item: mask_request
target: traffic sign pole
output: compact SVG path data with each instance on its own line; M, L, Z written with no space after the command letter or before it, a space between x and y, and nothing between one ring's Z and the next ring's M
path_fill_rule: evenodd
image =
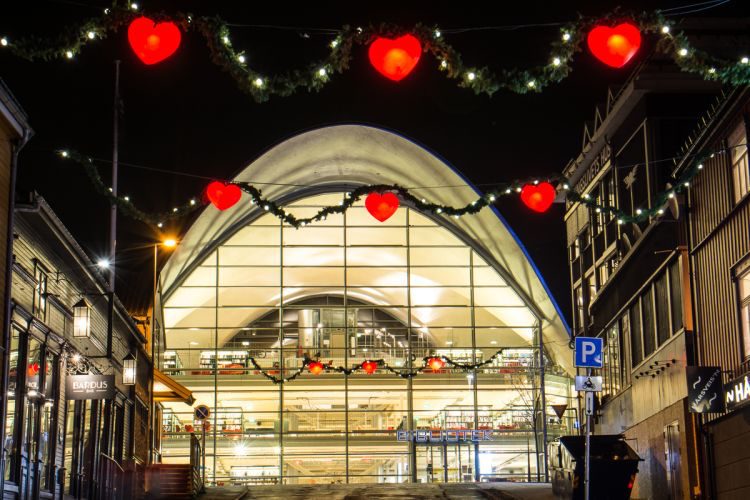
M585 458L584 499L586 500L590 500L590 447L591 425L591 415L593 411L593 392L586 392L586 427L585 450ZM587 374L590 378L592 371L589 367L587 370Z

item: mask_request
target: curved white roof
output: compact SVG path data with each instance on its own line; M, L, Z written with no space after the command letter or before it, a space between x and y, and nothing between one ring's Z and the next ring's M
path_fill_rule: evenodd
M389 131L362 125L339 125L314 130L291 138L272 148L244 169L234 180L252 183L262 188L266 197L286 203L318 193L339 192L362 184L398 184L409 188L414 195L440 204L462 206L477 198L479 191L468 183L457 171L422 146ZM540 320L547 350L566 371L572 373L572 351L568 348L569 332L557 306L523 247L497 211L485 209L477 214L456 219L445 217L439 218L441 225L451 228L497 270ZM189 229L161 273L162 305L177 290L182 282L207 255L252 220L265 212L252 204L240 202L230 209L222 212L208 206Z

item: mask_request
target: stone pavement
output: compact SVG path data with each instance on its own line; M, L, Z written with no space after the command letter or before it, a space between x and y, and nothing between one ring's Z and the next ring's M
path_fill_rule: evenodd
M209 488L206 494L201 496L198 500L239 500L308 499L343 500L372 499L395 500L430 500L434 499L465 500L483 499L488 500L553 500L550 484L502 483L458 483L440 484L432 483L430 484L363 484L256 486L246 488Z

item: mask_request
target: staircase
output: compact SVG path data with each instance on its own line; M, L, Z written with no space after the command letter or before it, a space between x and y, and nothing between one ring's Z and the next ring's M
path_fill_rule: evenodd
M191 500L195 497L193 496L192 477L192 469L190 464L155 464L147 467L146 476L146 498L155 499Z

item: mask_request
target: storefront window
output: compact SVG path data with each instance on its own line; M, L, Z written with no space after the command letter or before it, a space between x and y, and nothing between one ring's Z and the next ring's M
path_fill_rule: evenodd
M16 328L12 326L11 331L10 351L9 356L9 370L8 391L6 407L7 415L5 423L5 442L3 448L5 463L4 478L11 481L15 479L12 475L15 467L16 451L15 443L16 419L16 407L18 387L18 379L19 375L18 370L19 364L18 360L19 354L19 337L20 331Z

